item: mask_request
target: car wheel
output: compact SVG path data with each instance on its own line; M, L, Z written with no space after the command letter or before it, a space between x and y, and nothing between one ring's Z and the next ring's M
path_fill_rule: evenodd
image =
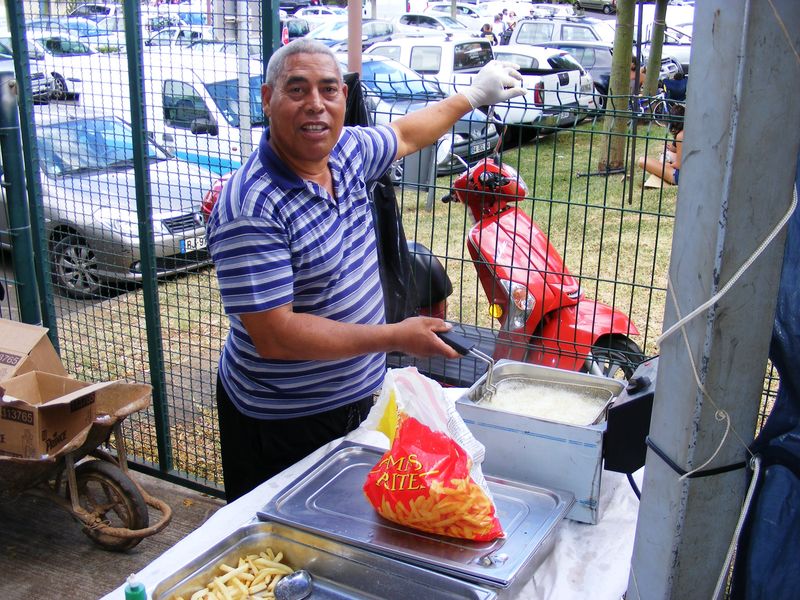
M608 5L604 5L602 10L604 14L608 15L611 14L612 11L610 6Z
M58 99L64 99L69 91L67 83L64 77L57 73L53 73L53 90L52 94L53 98Z
M67 234L56 241L52 250L52 273L54 284L59 292L74 298L85 299L96 297L102 290L102 285L98 273L98 263L94 252L83 238L75 234Z

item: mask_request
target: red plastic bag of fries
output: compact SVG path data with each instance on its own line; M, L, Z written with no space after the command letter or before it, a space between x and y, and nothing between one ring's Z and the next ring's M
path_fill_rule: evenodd
M369 473L363 489L371 504L382 517L397 523L430 533L478 541L490 541L503 536L503 530L496 513L496 509L480 467L485 448L472 435L457 412L453 401L448 399L438 383L420 374L415 367L388 370L380 396L363 426L383 433L389 438L390 448Z

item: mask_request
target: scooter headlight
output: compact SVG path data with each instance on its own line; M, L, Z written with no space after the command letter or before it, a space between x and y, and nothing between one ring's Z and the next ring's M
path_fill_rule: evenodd
M505 288L509 301L505 324L506 329L513 331L524 329L525 325L535 306L535 297L531 295L527 287L521 283L504 280L500 280L500 284Z

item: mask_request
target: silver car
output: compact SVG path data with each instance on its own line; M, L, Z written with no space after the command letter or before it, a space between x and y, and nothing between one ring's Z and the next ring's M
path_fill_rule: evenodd
M36 108L35 115L37 144L41 170L43 212L54 284L59 292L77 298L95 297L111 284L141 281L142 271L133 161L133 137L131 127L119 118L90 112L74 106L50 105ZM173 158L157 145L148 142L146 150L152 204L150 216L154 241L153 251L158 275L168 275L200 267L210 262L207 252L204 223L200 211L203 196L211 189L216 177L201 167ZM0 228L8 230L7 209L4 205L0 211ZM5 190L1 201L6 205Z

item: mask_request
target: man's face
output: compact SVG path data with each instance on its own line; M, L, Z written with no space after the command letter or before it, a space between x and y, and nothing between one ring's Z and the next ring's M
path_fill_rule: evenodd
M270 120L270 143L278 155L291 166L323 161L327 162L329 154L338 139L343 128L347 89L341 81L340 71L332 58L324 54L295 54L287 58L284 71L274 87L262 86L262 104L265 114Z

